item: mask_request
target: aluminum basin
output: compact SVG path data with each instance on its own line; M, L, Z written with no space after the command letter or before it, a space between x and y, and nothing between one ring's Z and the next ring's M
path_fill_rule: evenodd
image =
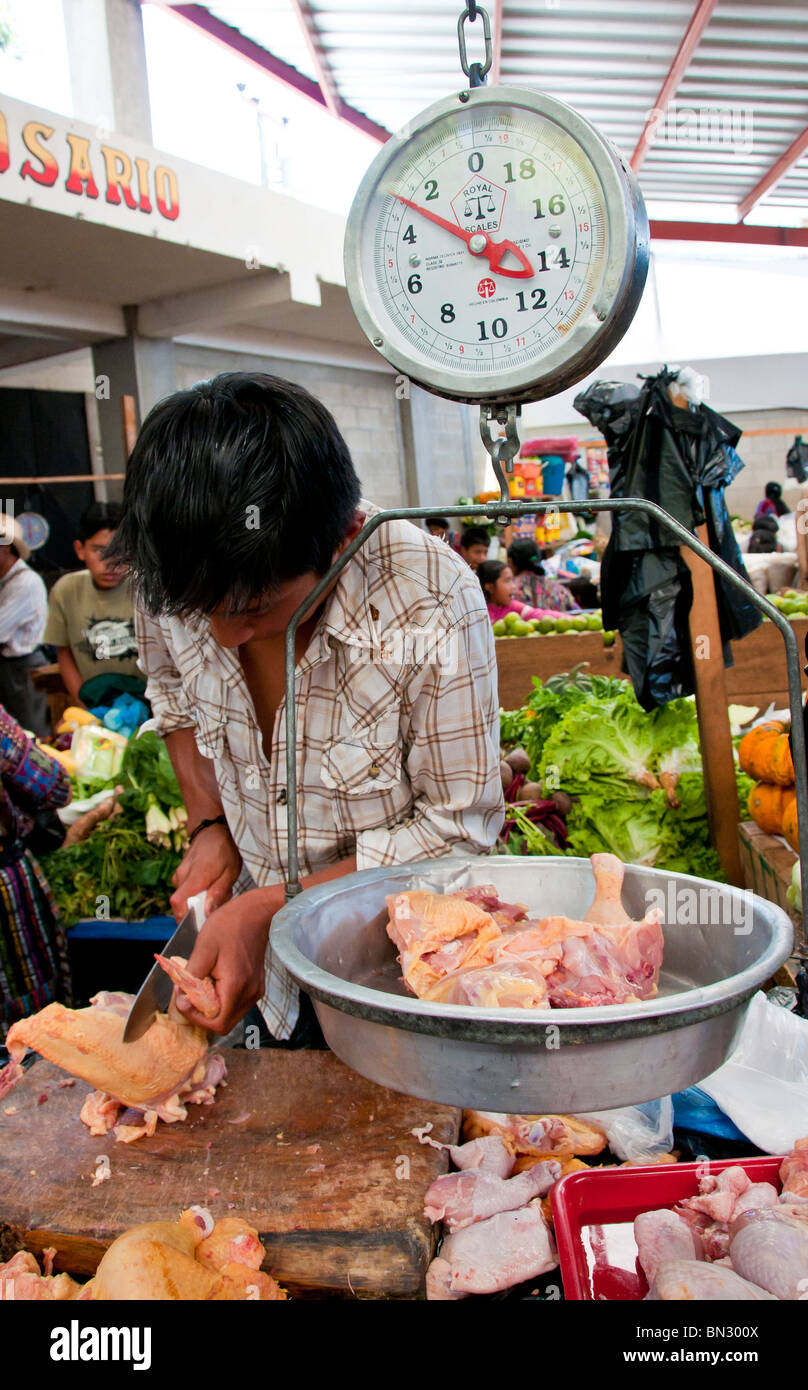
M379 1084L413 1096L461 1107L520 1113L573 1113L639 1103L685 1088L719 1068L732 1050L751 996L790 955L794 928L785 911L749 892L680 874L627 865L622 900L631 917L641 918L649 904L662 906L665 949L657 998L627 1005L551 1010L485 1009L420 1001L403 990L394 947L386 933L386 896L417 885L441 892L493 881L503 902L525 902L533 916L559 914L582 918L594 896L594 877L588 859L497 856L470 859L454 857L360 872L303 892L276 915L270 936L273 952L312 999L328 1045L348 1066Z

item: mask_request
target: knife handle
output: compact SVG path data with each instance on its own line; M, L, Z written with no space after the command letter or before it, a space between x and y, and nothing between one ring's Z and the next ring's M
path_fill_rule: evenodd
M204 890L187 899L187 910L193 910L197 929L197 931L201 929L206 919L206 914L205 907L208 890Z

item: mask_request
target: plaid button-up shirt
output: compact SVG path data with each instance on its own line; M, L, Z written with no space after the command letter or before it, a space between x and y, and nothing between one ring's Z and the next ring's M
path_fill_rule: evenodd
M359 869L438 856L448 852L485 853L492 847L503 822L495 653L487 609L477 577L456 554L406 521L382 524L347 564L326 603L307 650L296 669L298 834L301 873L311 874L355 853ZM147 691L161 734L192 726L200 753L213 760L225 816L245 866L236 891L283 882L286 867L285 702L277 709L268 762L237 652L222 647L211 637L208 620L152 619L136 608L136 628L141 663L148 677ZM267 989L260 1006L273 1035L288 1038L298 1015L297 989L269 946L267 956ZM362 502L368 516L378 510Z

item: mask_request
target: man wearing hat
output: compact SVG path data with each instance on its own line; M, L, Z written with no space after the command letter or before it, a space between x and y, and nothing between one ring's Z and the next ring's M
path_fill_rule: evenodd
M47 619L47 592L43 579L26 564L30 552L18 522L10 515L0 512L0 703L24 729L39 734L48 733L47 706L44 695L34 690L30 672L31 666L38 663L37 657Z

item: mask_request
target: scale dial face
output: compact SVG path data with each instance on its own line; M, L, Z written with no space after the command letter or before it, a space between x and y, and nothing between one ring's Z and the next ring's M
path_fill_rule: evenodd
M345 247L346 282L357 319L375 349L395 367L426 389L455 399L476 402L529 401L555 394L595 369L625 333L640 300L648 265L648 222L637 184L613 147L575 111L552 98L517 88L483 87L455 95L431 107L383 147L362 181L349 216Z

